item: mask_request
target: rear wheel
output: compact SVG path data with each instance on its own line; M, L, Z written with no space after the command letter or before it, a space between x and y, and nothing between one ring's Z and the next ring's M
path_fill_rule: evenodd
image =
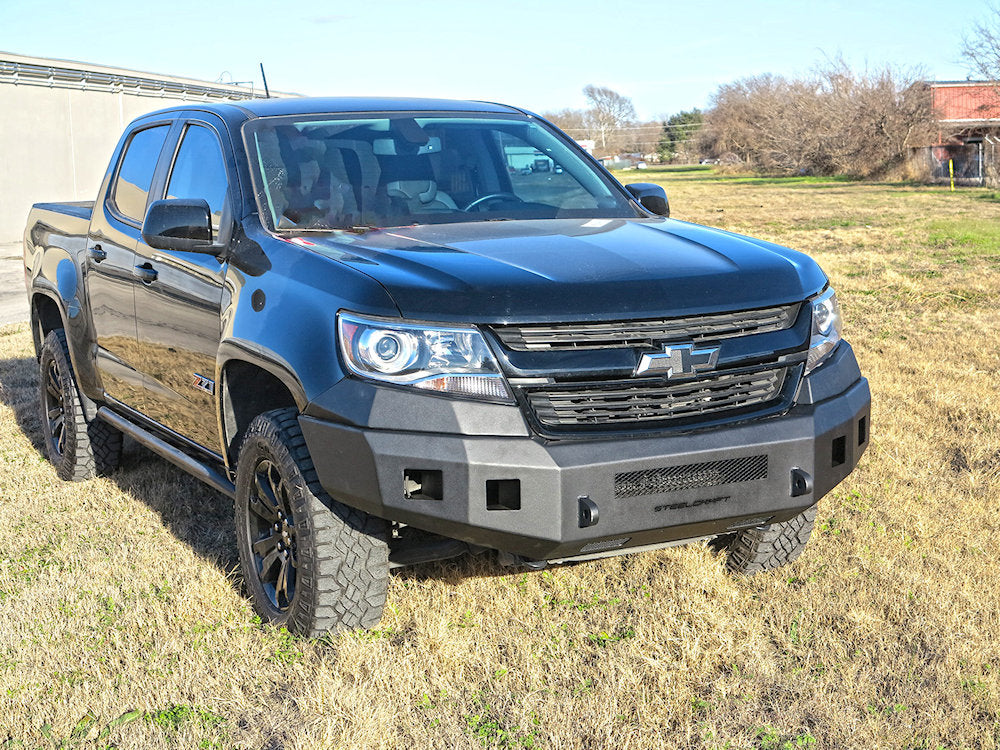
M788 521L738 531L728 548L727 566L730 571L747 574L753 574L786 565L798 558L809 540L816 516L816 506L814 505Z
M122 433L107 423L98 419L88 422L84 413L69 354L64 330L58 329L50 332L45 339L40 354L40 390L42 426L47 456L55 467L60 478L71 481L81 481L95 476L108 474L118 467L122 450Z
M321 488L293 409L279 409L258 416L247 429L238 458L235 511L241 565L254 609L265 620L299 635L314 637L329 631L374 626L382 616L388 579L388 523L335 501Z

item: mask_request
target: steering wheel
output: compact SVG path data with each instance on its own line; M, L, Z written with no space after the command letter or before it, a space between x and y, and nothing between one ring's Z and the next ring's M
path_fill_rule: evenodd
M514 200L522 204L524 201L514 194L510 192L498 192L483 196L472 201L462 210L469 211L489 201L500 200Z

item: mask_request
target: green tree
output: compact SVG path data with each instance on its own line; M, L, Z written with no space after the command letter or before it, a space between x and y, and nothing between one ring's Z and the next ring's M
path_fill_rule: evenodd
M694 142L703 122L703 114L700 109L696 108L689 111L685 110L672 115L663 122L663 126L658 145L658 149L661 159L666 162L674 160L684 151L694 151Z

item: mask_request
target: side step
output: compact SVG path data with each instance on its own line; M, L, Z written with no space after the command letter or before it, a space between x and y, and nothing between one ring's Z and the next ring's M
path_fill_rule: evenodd
M235 486L226 475L221 472L212 464L193 457L181 451L147 430L120 416L105 406L98 408L97 417L118 429L158 455L173 463L203 482L229 497L235 497Z

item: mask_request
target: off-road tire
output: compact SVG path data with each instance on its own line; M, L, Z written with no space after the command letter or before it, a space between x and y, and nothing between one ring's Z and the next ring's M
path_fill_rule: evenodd
M816 516L816 506L814 505L788 521L738 531L728 549L727 566L730 571L750 575L789 564L799 557L809 540Z
M296 409L279 409L257 416L247 429L238 456L235 509L237 539L243 574L254 610L264 620L302 636L313 637L332 631L374 626L380 619L384 608L388 578L388 540L390 532L387 522L334 500L322 489L299 426ZM282 569L294 573L290 593L287 579L282 583ZM269 511L261 499L273 506Z
M113 472L119 465L122 452L122 432L98 418L88 422L84 412L69 354L64 330L56 328L46 336L39 356L41 420L46 452L61 479L69 481L80 481Z

